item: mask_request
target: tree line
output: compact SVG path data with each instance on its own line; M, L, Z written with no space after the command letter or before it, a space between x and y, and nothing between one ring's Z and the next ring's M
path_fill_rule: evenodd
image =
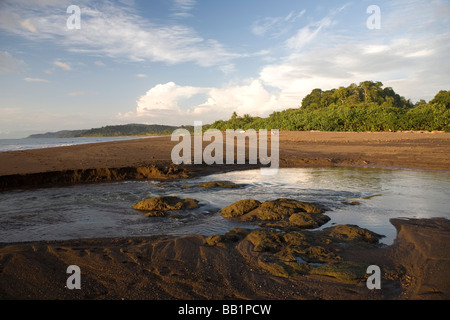
M438 92L433 99L428 102L421 100L413 104L410 99L406 99L398 94L390 87L383 88L383 84L378 81L365 81L361 83L329 90L313 89L311 93L304 97L299 108L274 112L265 118L252 116L248 114L239 117L235 111L228 121L219 120L207 127L221 130L232 129L269 129L275 129L297 131L313 130L328 131L393 131L410 130L443 131L450 132L450 91L443 90Z

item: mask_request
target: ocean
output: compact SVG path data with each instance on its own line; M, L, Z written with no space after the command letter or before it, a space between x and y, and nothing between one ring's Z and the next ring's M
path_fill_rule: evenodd
M13 151L23 150L38 149L53 147L66 146L95 143L126 140L145 138L143 137L80 137L76 138L34 138L12 139L0 139L0 152Z

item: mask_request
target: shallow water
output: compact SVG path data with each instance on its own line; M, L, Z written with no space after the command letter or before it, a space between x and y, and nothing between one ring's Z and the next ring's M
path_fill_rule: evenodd
M20 190L0 193L0 242L10 242L101 237L140 236L163 234L174 235L200 234L207 235L224 233L232 227L255 227L248 224L222 218L218 210L238 200L249 198L265 201L283 197L323 204L329 209L326 213L332 219L323 228L336 224L355 224L386 236L380 241L390 245L396 236L396 230L389 222L389 218L406 217L422 218L439 217L450 217L449 202L450 172L353 168L297 168L293 169L280 169L277 175L261 175L259 170L253 170L216 174L204 177L167 183L162 187L157 185L158 181L129 181L32 190ZM197 199L200 205L199 209L183 212L176 218L150 218L131 208L134 203L143 199L161 195L172 195ZM194 186L202 181L225 180L245 184L245 188L229 189L180 188L187 185ZM358 201L358 205L351 205L352 201Z
M69 146L75 145L96 143L128 140L144 138L149 138L147 137L75 137L73 138L33 138L11 139L0 139L0 152L13 151L48 148L52 147Z

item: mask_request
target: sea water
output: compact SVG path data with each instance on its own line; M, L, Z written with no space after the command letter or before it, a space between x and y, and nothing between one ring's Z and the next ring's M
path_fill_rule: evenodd
M83 144L95 143L117 141L134 139L143 138L141 137L77 137L73 138L34 138L12 139L0 139L0 152L39 149L53 147L67 146Z
M221 208L241 199L272 200L282 197L318 203L327 208L326 214L332 219L319 229L338 224L354 224L385 236L380 242L390 245L396 237L396 230L390 222L390 218L413 218L450 217L449 203L450 172L356 168L295 168L289 169L280 169L276 175L261 175L259 170L237 171L159 184L160 181L128 181L93 184L86 184L64 187L0 192L0 242L13 242L86 238L159 235L222 234L235 227L256 228L251 224L223 218L219 212ZM141 212L130 208L133 204L143 199L163 195L194 198L199 201L199 208L187 211L181 211L171 217L147 217ZM196 186L202 181L226 180L244 185L239 189L223 188L206 189Z

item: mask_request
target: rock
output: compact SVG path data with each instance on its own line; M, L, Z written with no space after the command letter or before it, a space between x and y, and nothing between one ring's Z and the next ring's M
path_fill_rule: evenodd
M377 243L383 236L369 230L360 227L356 225L336 225L336 226L325 228L322 232L334 239L346 241L352 241L356 240L371 243Z
M208 182L204 182L197 185L198 187L209 188L240 188L243 186L229 181L210 181Z
M146 215L149 216L164 216L166 211L188 209L194 209L198 207L198 201L190 198L183 199L173 196L159 196L157 197L151 198L143 200L133 205L132 208L138 210L144 211L148 211Z
M301 213L296 213L292 214L289 218L289 221L291 225L296 226L303 228L316 228L324 224L330 220L331 219L327 216L323 214L319 213L314 213L314 214L303 212L299 212Z
M282 235L272 230L266 229L256 229L249 233L246 238L249 241L253 244L254 248L253 250L258 252L271 251L276 251L280 246L284 239L283 239Z
M230 218L238 217L252 211L261 205L261 202L254 200L249 199L245 199L236 202L220 210L221 213L223 217Z
M316 204L284 198L280 198L272 201L266 201L262 203L256 200L241 200L226 207L220 211L224 217L236 217L243 221L255 221L263 225L269 225L275 227L290 227L290 226L306 228L315 228L322 225L331 219L322 213L323 209Z
M235 228L231 229L223 235L219 235L215 234L210 236L205 239L206 244L210 246L223 246L227 243L234 243L239 241L246 236L249 232L249 230L245 229L238 228Z

